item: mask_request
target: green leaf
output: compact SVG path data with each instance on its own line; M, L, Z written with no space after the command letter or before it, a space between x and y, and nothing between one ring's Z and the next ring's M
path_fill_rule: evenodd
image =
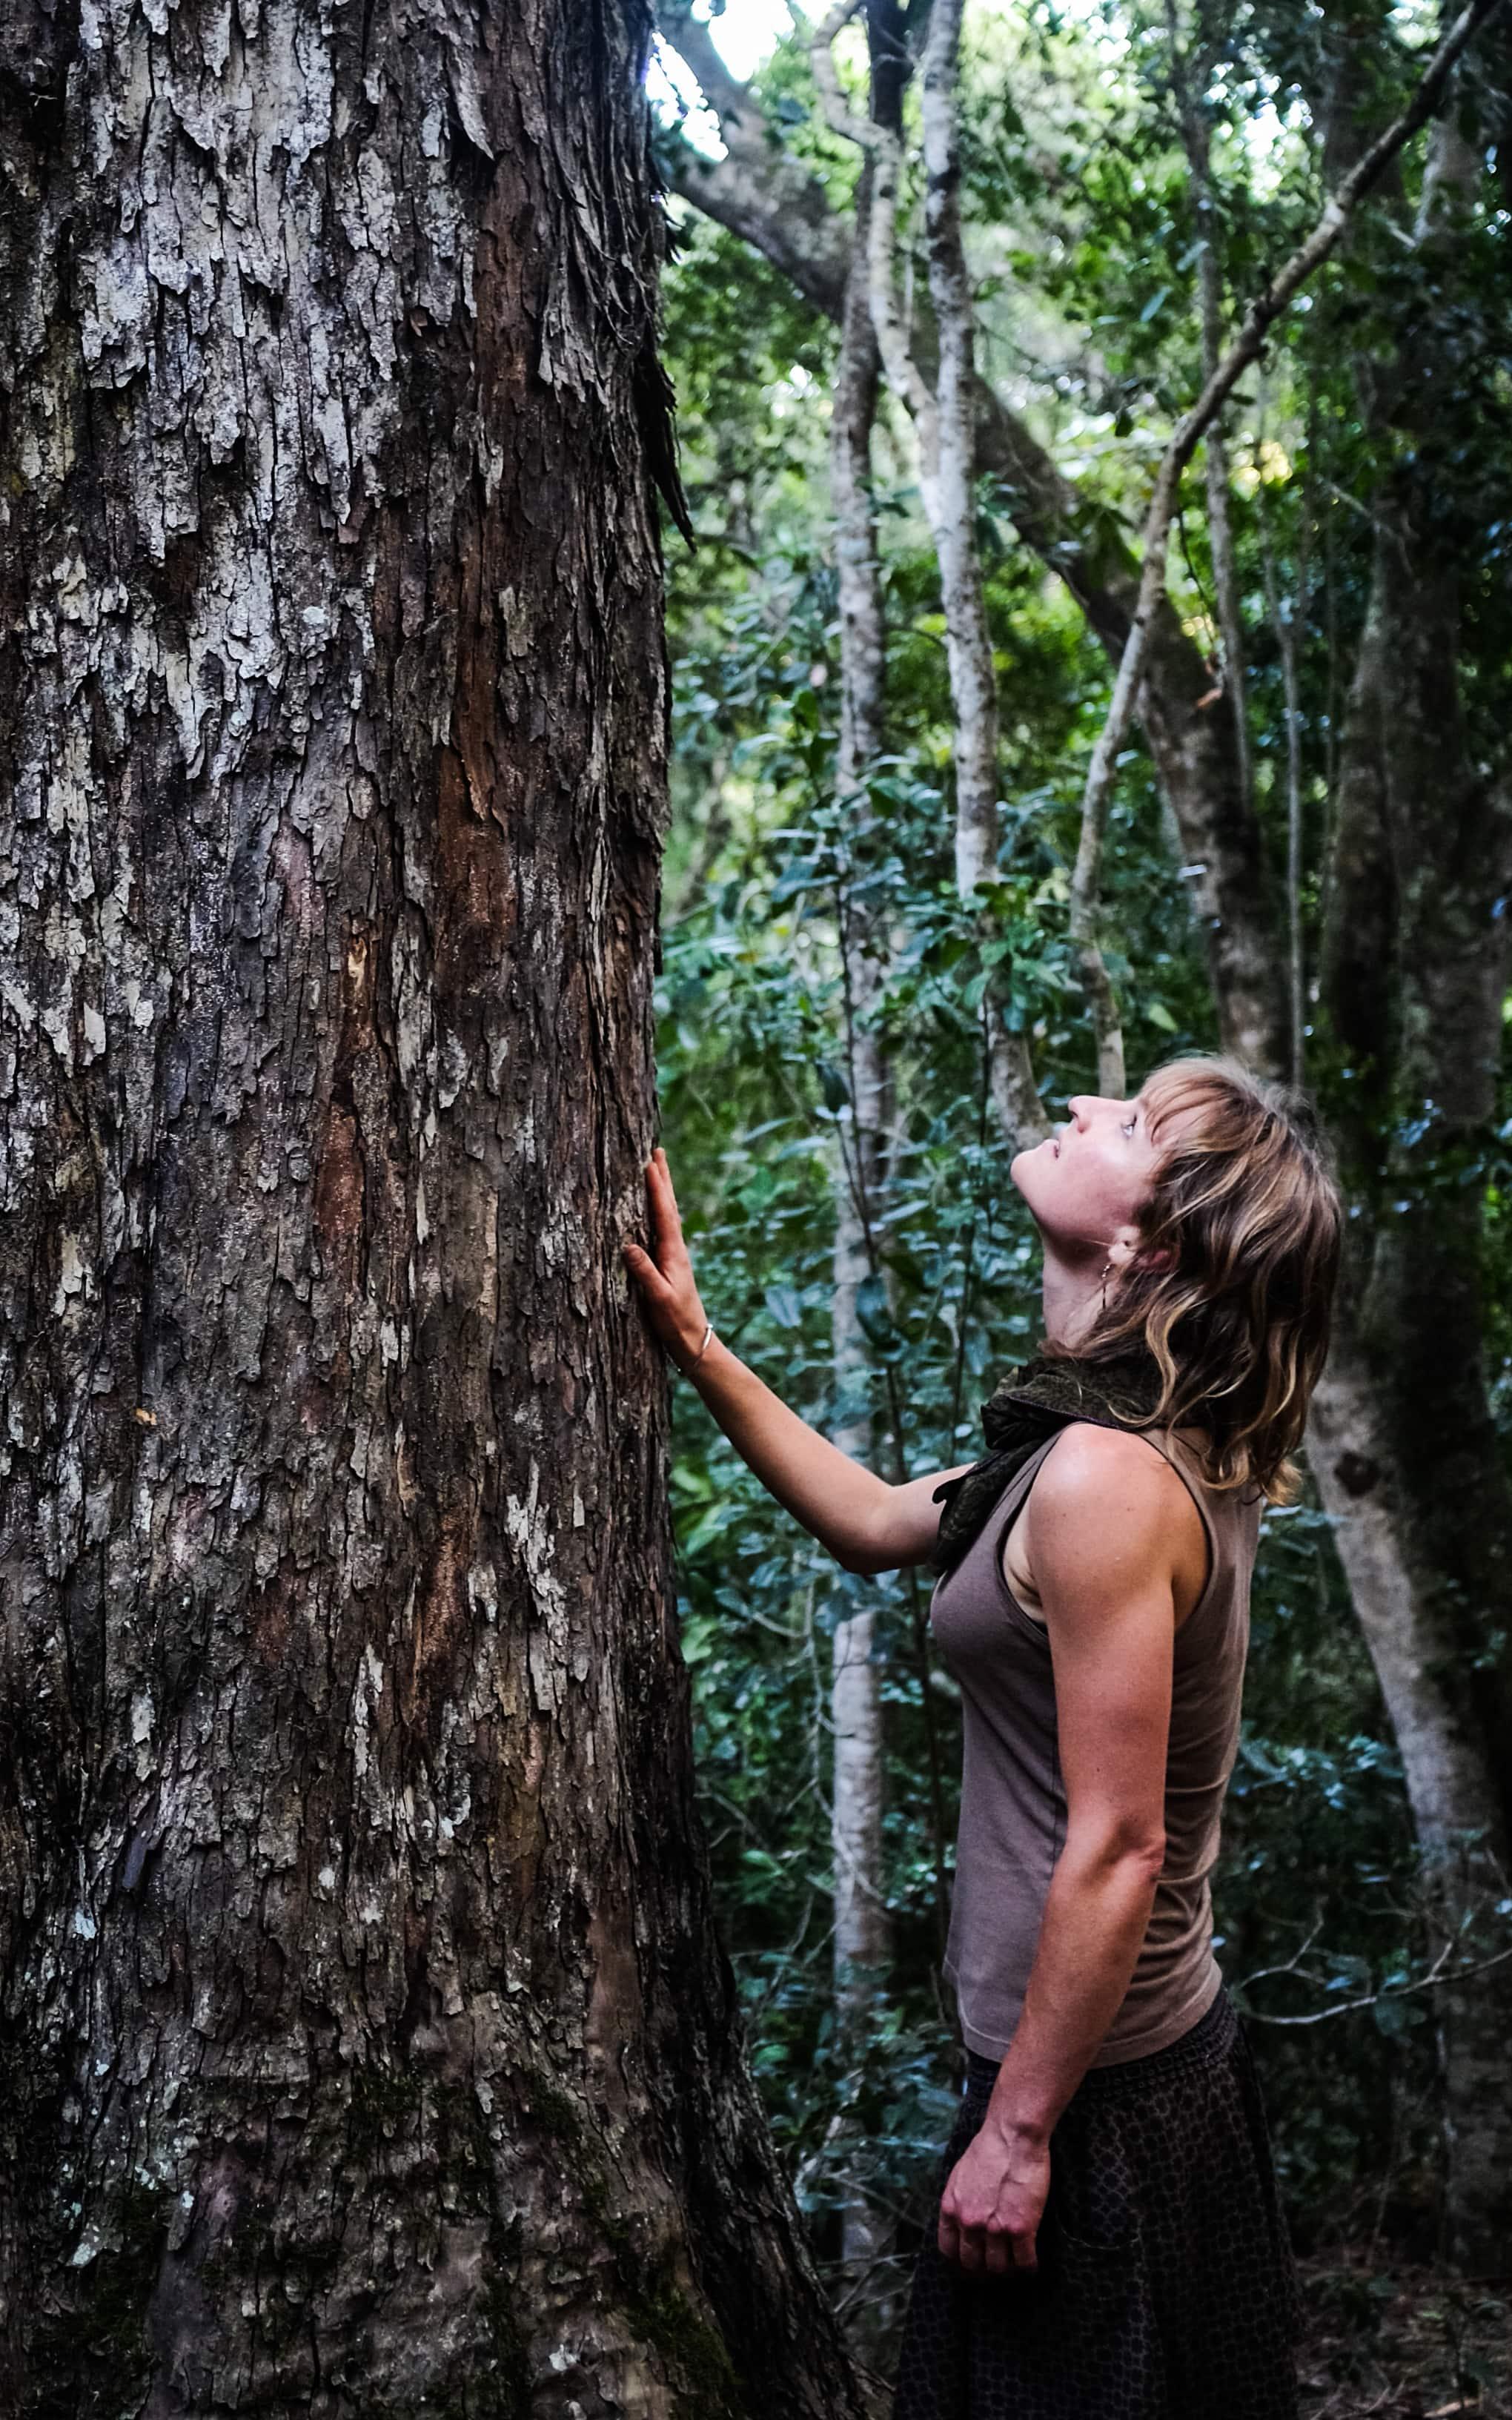
M803 1308L800 1295L793 1286L786 1284L775 1284L767 1288L764 1296L764 1305L769 1315L779 1326L791 1331L802 1325Z

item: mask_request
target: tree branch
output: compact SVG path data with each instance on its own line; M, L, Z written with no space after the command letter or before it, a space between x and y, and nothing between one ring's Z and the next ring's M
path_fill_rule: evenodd
M872 153L877 148L884 130L853 111L841 85L833 55L833 45L841 30L859 13L865 0L835 0L835 4L821 21L810 41L810 65L828 124L841 136Z
M1452 1943L1443 1947L1426 1974L1407 1983L1392 1986L1308 2013L1288 2016L1263 2013L1246 2006L1245 2022L1279 2026L1310 2026L1432 1989L1456 1985L1497 1969L1512 1961L1512 1946L1479 1961L1458 1966L1449 1965ZM1279 1975L1295 1974L1306 1981L1315 1981L1300 1964L1317 1932L1291 1962L1258 1970L1237 1987L1245 1993L1255 1982Z

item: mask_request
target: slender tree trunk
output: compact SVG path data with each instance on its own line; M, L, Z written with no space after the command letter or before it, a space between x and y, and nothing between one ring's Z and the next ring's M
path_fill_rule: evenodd
M921 482L939 566L954 719L956 886L965 901L995 876L998 842L999 716L976 520L978 384L975 364L975 310L962 228L958 85L962 0L932 0L920 75L925 227L929 288L938 339L932 429L920 435L926 459ZM1027 1039L989 1010L987 1027L989 1081L1000 1120L1016 1148L1032 1147L1045 1130Z
M840 85L831 58L832 43L859 0L838 0L815 31L810 55L832 125L866 149L870 166L866 237L872 323L887 383L912 417L918 451L919 489L939 568L951 700L956 880L963 902L980 913L975 889L995 870L998 831L996 694L975 520L975 426L974 312L961 231L957 91L961 0L936 0L929 15L921 74L928 281L939 348L933 391L915 360L907 316L900 298L895 257L903 161L901 129L896 122L856 118ZM999 1115L1021 1147L1039 1140L1043 1123L1027 1041L995 1014L987 1025L990 1082Z
M712 1939L669 1561L664 1382L620 1266L654 1127L650 1005L667 750L658 548L646 467L668 444L653 338L657 241L640 85L650 24L640 0L538 0L478 20L423 5L332 14L306 0L175 15L120 2L102 16L36 15L4 111L4 678L0 1131L4 1135L0 1886L0 2398L8 2413L600 2414L854 2412L856 2397L740 2060L731 1977Z
M845 1609L835 1621L832 1654L832 1828L836 2040L843 2059L864 2059L892 1958L884 1874L885 1744L872 1582L858 1577L839 1582ZM865 234L872 170L867 162L857 199L858 232L832 409L830 471L836 534L841 637L841 728L835 772L837 798L853 800L854 829L862 848L872 818L862 779L882 747L886 635L871 481L871 440L879 389L879 367L868 297ZM857 888L846 883L840 904L851 1121L837 1136L832 1331L834 1385L841 1410L832 1435L841 1450L870 1467L877 1446L867 1400L870 1357L859 1311L860 1289L873 1270L875 1222L882 1202L891 1078L872 1014L885 976L886 930ZM861 2186L855 2185L843 2205L841 2251L855 2340L868 2354L879 2351L888 2335L892 2304L878 2273L888 2253L892 2226Z
M1504 1949L1509 1830L1495 1769L1465 1687L1467 1647L1449 1601L1453 1576L1412 1552L1412 1514L1425 1488L1411 1433L1395 1439L1381 1411L1381 1391L1355 1333L1342 1324L1324 1377L1315 1395L1309 1430L1309 1455L1399 1749L1423 1867L1424 1904L1431 1951L1464 1975L1433 1993L1442 2069L1446 2155L1445 2248L1470 2269L1491 2275L1505 2273L1512 2252L1508 2184L1512 2127L1505 2088L1506 2044L1512 2023L1512 1978L1506 1965L1481 1964ZM1477 1466L1494 1478L1497 1457L1494 1436ZM1489 1617L1506 1612L1506 1589Z
M1304 531L1291 593L1284 597L1279 591L1274 552L1263 503L1259 512L1263 579L1269 616L1282 675L1286 740L1287 854L1285 892L1289 1043L1288 1072L1290 1082L1299 1089L1304 1083L1306 1053L1306 973L1302 906L1303 853L1303 814L1302 714L1298 654L1298 623L1305 627L1308 605L1308 541L1305 499L1303 507Z
M1212 58L1203 41L1194 54L1183 54L1176 0L1165 0L1174 86L1190 171L1197 235L1197 293L1203 383L1216 371L1223 352L1223 279L1218 249L1218 216L1212 186L1210 128L1203 103ZM1220 414L1207 432L1203 449L1208 526L1217 618L1222 643L1225 690L1230 702L1239 786L1246 803L1253 788L1245 695L1244 644L1233 547L1224 415Z
M886 1899L884 1859L885 1741L872 1582L863 1577L842 1578L832 1648L832 1829L836 2040L841 2059L864 2062L891 1967L892 1930ZM851 1052L853 1122L837 1184L832 1333L835 1388L844 1408L831 1434L840 1449L870 1467L877 1443L865 1400L870 1357L858 1310L859 1290L872 1270L872 1240L867 1229L880 1203L883 1141L888 1091L887 1067L874 1033L858 1032ZM891 2300L877 2272L891 2241L891 2222L858 2181L847 2193L842 2212L842 2261L855 2300L852 2325L857 2346L872 2353L887 2339ZM867 1004L863 991L853 1003L863 1014Z

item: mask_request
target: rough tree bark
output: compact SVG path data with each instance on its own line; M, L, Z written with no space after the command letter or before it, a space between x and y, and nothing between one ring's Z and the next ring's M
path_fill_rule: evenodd
M14 2413L667 2414L859 2408L741 2061L731 1978L711 1934L670 1570L663 1377L621 1272L654 1124L650 995L665 798L666 689L651 460L668 442L653 336L658 234L640 81L650 30L641 0L534 0L479 19L430 1L110 4L6 21L0 705L0 1118L3 1122L0 1719L0 2403Z

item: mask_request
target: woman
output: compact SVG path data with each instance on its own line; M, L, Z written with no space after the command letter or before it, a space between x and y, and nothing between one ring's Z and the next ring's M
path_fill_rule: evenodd
M1073 1097L1068 1123L1011 1168L1043 1240L1044 1349L983 1407L989 1450L977 1464L888 1486L800 1420L715 1337L698 1298L663 1153L648 1169L658 1256L625 1247L659 1335L758 1478L848 1571L870 1573L933 1561L932 1629L962 1689L965 1762L947 1973L955 1988L969 2067L961 2116L946 2157L936 2227L918 2257L899 2370L896 2420L1287 2420L1294 2412L1295 2284L1249 2052L1212 1957L1209 1882L1235 1747L1260 1503L1288 1497L1309 1394L1323 1363L1341 1230L1339 1197L1298 1102L1228 1060L1192 1058L1155 1072L1134 1101Z

